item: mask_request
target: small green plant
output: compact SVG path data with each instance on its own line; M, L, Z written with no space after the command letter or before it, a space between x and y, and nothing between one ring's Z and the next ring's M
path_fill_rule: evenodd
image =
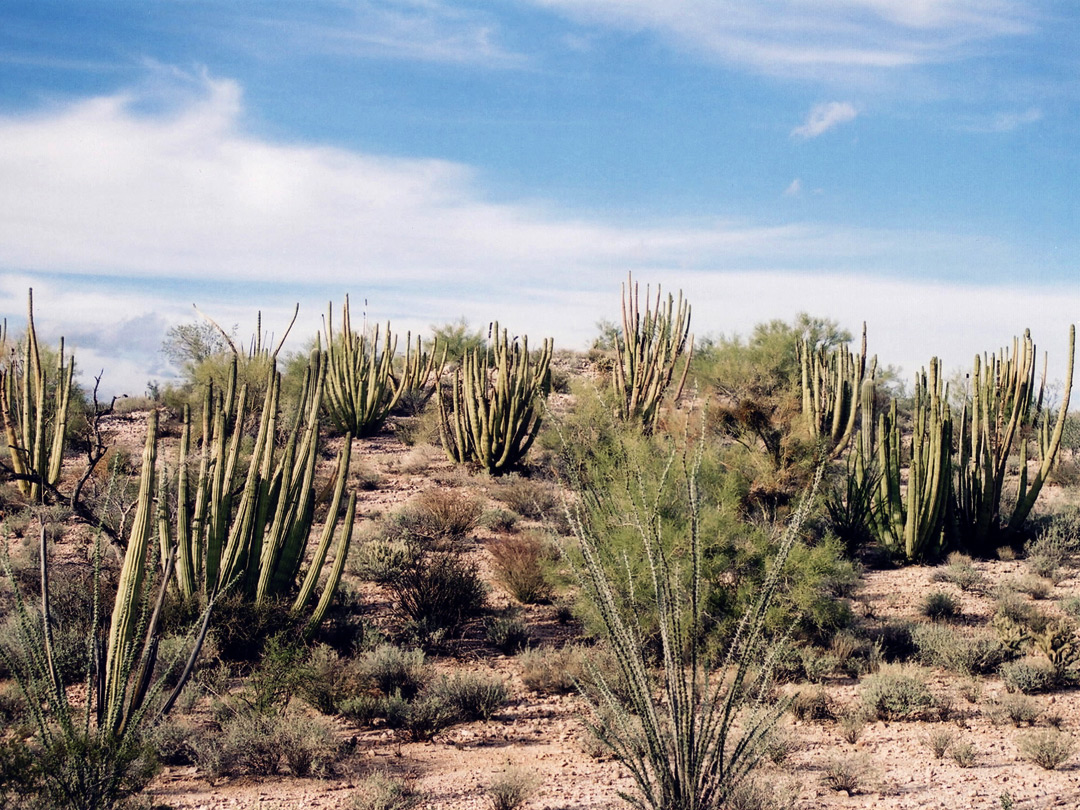
M861 708L845 711L839 718L839 724L842 738L850 744L855 744L861 736L866 726L866 714Z
M486 721L507 704L508 694L505 683L500 677L468 672L442 679L434 683L431 688L442 696L445 701L455 708L458 715L466 721L482 720Z
M397 694L407 700L416 695L430 679L429 671L423 650L404 650L393 645L385 644L365 654L358 663L358 670L384 695L389 696Z
M521 671L522 681L527 688L543 694L568 694L574 692L585 677L585 650L577 645L568 645L560 648L539 647L525 650L517 658Z
M1028 595L1037 600L1042 600L1047 599L1050 595L1054 584L1041 576L1029 575L1024 575L1013 580L1011 584L1015 590Z
M792 698L789 704L790 712L799 720L805 722L831 720L835 717L827 691L820 687L799 689Z
M935 759L942 759L956 738L956 734L953 729L946 727L939 727L930 731L926 738L926 742L927 746L931 751Z
M864 705L871 715L883 720L899 720L915 718L926 713L934 704L934 699L926 684L924 675L919 670L895 666L884 666L876 673L866 677L860 685L860 695Z
M935 591L926 595L920 608L921 614L935 621L953 619L960 615L959 603L952 595L944 591Z
M516 611L511 610L497 615L488 617L484 622L485 636L490 643L506 655L512 655L523 649L528 645L530 637L527 625L520 617Z
M1022 756L1045 770L1053 770L1057 768L1070 758L1075 750L1075 741L1071 736L1055 729L1038 729L1021 736L1016 743Z
M560 517L563 510L563 502L559 489L551 483L533 480L517 475L510 475L492 494L495 499L520 516L531 520L542 521Z
M948 555L945 566L936 571L932 577L937 581L943 581L952 582L965 592L981 592L985 586L985 578L975 566L971 557L959 552L953 552Z
M350 800L351 810L410 810L420 801L420 797L408 781L393 777L386 773L377 771L361 780Z
M1004 663L1000 669L1000 673L1006 688L1010 692L1019 692L1025 694L1033 694L1052 691L1059 686L1060 680L1057 671L1047 662L1037 659L1021 659L1021 660Z
M518 766L513 766L507 769L487 786L487 796L492 810L517 810L525 804L536 792L539 786L539 779L536 773Z
M996 724L1011 722L1015 727L1034 724L1041 712L1039 704L1031 697L1021 694L1006 694L989 705L990 720Z
M442 633L457 633L466 621L480 614L486 602L487 587L480 577L477 565L456 551L430 551L414 543L410 547L409 561L389 586L396 596L400 611L410 620L421 641L435 640Z
M969 768L974 764L976 757L976 750L973 744L969 741L960 741L952 744L949 750L949 755L958 766L962 768Z
M869 765L863 757L842 756L832 758L825 764L821 779L823 785L830 790L837 792L845 792L850 795L858 794L864 787L869 774Z
M801 743L799 737L792 729L778 725L768 737L765 743L766 754L770 761L777 765L781 765L787 761L792 753L799 749Z

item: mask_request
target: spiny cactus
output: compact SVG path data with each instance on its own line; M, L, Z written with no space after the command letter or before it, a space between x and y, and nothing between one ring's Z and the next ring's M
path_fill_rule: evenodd
M880 414L874 443L873 462L880 477L873 514L873 530L879 541L886 547L910 561L922 560L941 549L944 542L945 518L951 490L951 451L952 419L941 377L939 360L933 357L928 375L924 369L916 378L913 414L914 421L906 486L901 482L904 465L896 399L892 401L888 414ZM860 457L857 462L863 475L869 474Z
M441 395L438 400L440 436L448 457L456 463L477 463L490 474L504 473L523 459L536 436L542 422L538 403L550 392L550 365L553 343L546 338L535 361L529 357L527 338L509 340L505 329L500 332L497 321L491 328L491 337L486 348L467 352L460 367L453 372L451 403L449 407Z
M206 600L225 590L239 590L257 603L286 596L293 598L313 527L316 495L314 482L318 450L318 416L326 371L325 355L317 349L311 355L299 401L298 412L283 447L278 447L276 437L281 378L272 359L259 416L259 428L244 475L240 461L243 425L252 415L247 407L247 386L236 391L236 363L232 367L225 393L208 388L202 415L203 440L196 479L191 481L191 414L185 409L177 484L177 512L175 521L178 547L177 583L182 595L200 594ZM297 613L309 609L339 519L349 466L352 436L346 434L337 462L332 500L318 544L292 606ZM351 540L355 499L351 496L335 552L337 561L323 588L323 599L327 603L340 581L342 564ZM325 606L315 613L321 619Z
M1006 542L1021 529L1037 498L1059 450L1071 392L1076 328L1070 327L1068 370L1063 399L1052 433L1049 412L1043 408L1046 369L1035 393L1036 351L1029 332L1013 341L1012 351L1002 350L1000 355L976 356L971 377L972 393L962 412L958 472L956 484L956 511L962 539L973 550L985 552ZM1001 505L1009 456L1018 449L1021 458L1019 490L1011 509ZM1036 429L1040 463L1039 470L1029 482L1027 466L1028 433Z
M860 354L853 354L847 346L838 346L830 350L813 346L806 338L800 341L798 351L801 370L802 410L807 430L816 441L823 442L830 458L838 458L848 448L857 419L864 380L867 379L866 326L864 322L862 336L862 348ZM872 362L869 377L873 378L877 360L876 355Z
M376 433L406 391L425 389L434 369L436 378L442 363L436 365L437 341L429 354L423 351L421 337L417 337L414 349L410 332L406 338L406 352L400 372L394 371L397 337L391 331L389 321L384 332L377 327L370 340L366 334L352 332L349 301L346 295L342 316L341 332L335 334L333 327L333 305L330 303L325 329L328 371L325 404L330 420L339 431L362 437ZM380 351L380 339L384 345Z
M676 399L682 393L692 354L693 338L689 336L691 308L680 290L677 302L670 294L661 306L661 289L657 287L655 302L650 305L650 292L647 286L644 314L639 308L639 286L629 278L622 288L622 331L616 338L617 355L612 379L619 415L625 421L640 420L647 431L651 431L657 423L661 403L671 384L681 357L687 355L675 393Z
M0 346L4 355L0 360L0 404L12 466L20 490L30 501L41 501L45 490L56 485L60 476L75 360L65 357L64 340L60 339L55 375L47 374L41 358L33 316L33 289L28 294L28 317L26 333L21 346L9 345L7 334L6 321L0 333Z

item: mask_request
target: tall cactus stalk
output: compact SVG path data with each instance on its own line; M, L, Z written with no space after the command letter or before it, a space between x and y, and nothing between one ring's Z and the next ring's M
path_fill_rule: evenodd
M378 431L406 391L424 389L436 368L437 342L427 354L418 335L414 349L410 332L406 338L406 352L401 370L394 372L395 356L398 337L391 332L389 321L384 332L377 327L370 340L365 334L353 332L351 325L349 300L346 295L340 332L335 334L333 327L333 305L330 304L325 328L328 370L325 406L332 423L340 432L348 432L358 437L368 436ZM380 352L380 339L384 345Z
M689 334L691 307L679 291L678 300L669 294L662 306L660 286L657 287L655 301L650 305L650 293L647 287L645 311L641 313L638 286L630 277L622 289L622 333L616 337L617 352L612 381L620 417L625 421L640 420L647 431L651 431L657 423L663 398L670 387L681 357L687 354L674 397L680 396L689 369L693 340Z
M878 423L873 455L880 481L875 497L875 507L872 513L872 530L881 544L909 561L920 561L940 550L944 543L945 519L951 491L951 453L952 419L941 377L940 362L935 358L931 361L929 375L924 370L916 377L912 433L906 485L903 480L904 460L896 399L892 401L888 414L881 414ZM861 457L856 460L860 476L868 475Z
M239 457L244 423L249 420L246 385L235 391L236 364L231 371L226 393L209 389L204 401L202 450L196 466L190 454L191 413L185 410L177 485L177 585L183 596L209 599L226 590L238 591L257 603L294 596L314 524L315 502L315 473L318 456L318 419L327 369L324 353L314 350L306 371L297 414L283 445L279 446L277 418L281 379L272 362L258 419L258 430L245 471ZM347 433L337 462L334 495L318 544L293 604L297 613L309 609L339 517L349 470L351 436ZM337 557L347 555L351 536L354 499L350 499L336 548ZM323 587L323 598L329 599L340 583L341 571L332 571Z
M1050 414L1042 408L1045 392L1045 368L1036 394L1036 350L1028 330L1022 338L1014 338L1012 350L974 359L971 400L965 404L962 414L959 456L956 484L956 509L961 538L970 549L983 553L1008 541L1020 530L1034 505L1059 450L1071 393L1075 344L1075 326L1070 328L1068 368L1063 400L1052 431L1050 425ZM1002 504L1004 485L1010 455L1018 450L1020 455L1020 478L1016 498L1010 509ZM1028 435L1033 429L1037 439L1040 468L1029 482L1027 464Z
M454 370L450 408L441 395L438 399L440 436L448 457L455 463L477 463L490 474L504 473L524 458L539 430L542 421L538 405L550 392L550 365L553 343L546 338L536 359L530 359L527 339L509 341L505 328L500 332L498 322L492 325L490 342L486 348L467 352L460 367Z
M859 411L863 384L867 378L866 327L864 322L861 353L853 354L847 346L838 346L829 351L823 348L812 346L806 338L800 342L798 351L801 370L802 398L802 411L807 429L814 440L823 443L830 458L839 458L849 446ZM876 366L876 355L872 362L869 377L873 377Z
M64 340L60 340L55 373L49 376L42 362L33 316L33 293L30 289L28 297L28 319L25 337L20 347L8 347L5 323L2 344L5 356L0 359L0 411L3 415L7 443L20 492L31 501L40 501L46 489L56 486L60 476L75 360L65 357Z

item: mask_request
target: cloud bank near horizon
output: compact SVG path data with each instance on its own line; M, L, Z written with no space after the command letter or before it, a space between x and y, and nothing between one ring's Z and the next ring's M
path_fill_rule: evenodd
M396 329L422 331L463 314L477 327L494 317L521 333L553 335L561 346L585 348L600 318L616 318L619 284L631 270L639 280L685 291L694 304L696 334L746 332L757 322L803 311L836 318L852 329L869 320L872 344L883 360L914 368L934 354L945 354L947 363L966 364L974 352L995 349L1038 317L1038 339L1055 346L1074 316L1075 286L1064 282L1010 286L1015 266L1037 267L1041 258L982 235L857 228L807 221L759 222L720 217L674 215L662 222L582 215L551 202L493 200L478 172L452 161L391 157L309 143L281 143L252 134L244 127L243 88L231 80L196 77L194 93L127 91L0 117L0 307L14 323L25 309L26 286L36 287L38 320L54 336L62 332L83 351L79 364L94 375L99 365L126 390L169 372L156 350L168 325L192 319L192 301L224 322L249 323L259 308L282 326L297 299L305 312L296 334L311 337L329 298L369 298L373 319L392 318Z

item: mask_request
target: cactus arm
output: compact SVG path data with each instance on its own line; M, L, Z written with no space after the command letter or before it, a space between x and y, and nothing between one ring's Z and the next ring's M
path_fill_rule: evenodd
M305 636L309 639L324 618L339 585L348 555L354 521L356 494L351 492L344 522L336 550L334 564L330 572L319 601L307 625Z

